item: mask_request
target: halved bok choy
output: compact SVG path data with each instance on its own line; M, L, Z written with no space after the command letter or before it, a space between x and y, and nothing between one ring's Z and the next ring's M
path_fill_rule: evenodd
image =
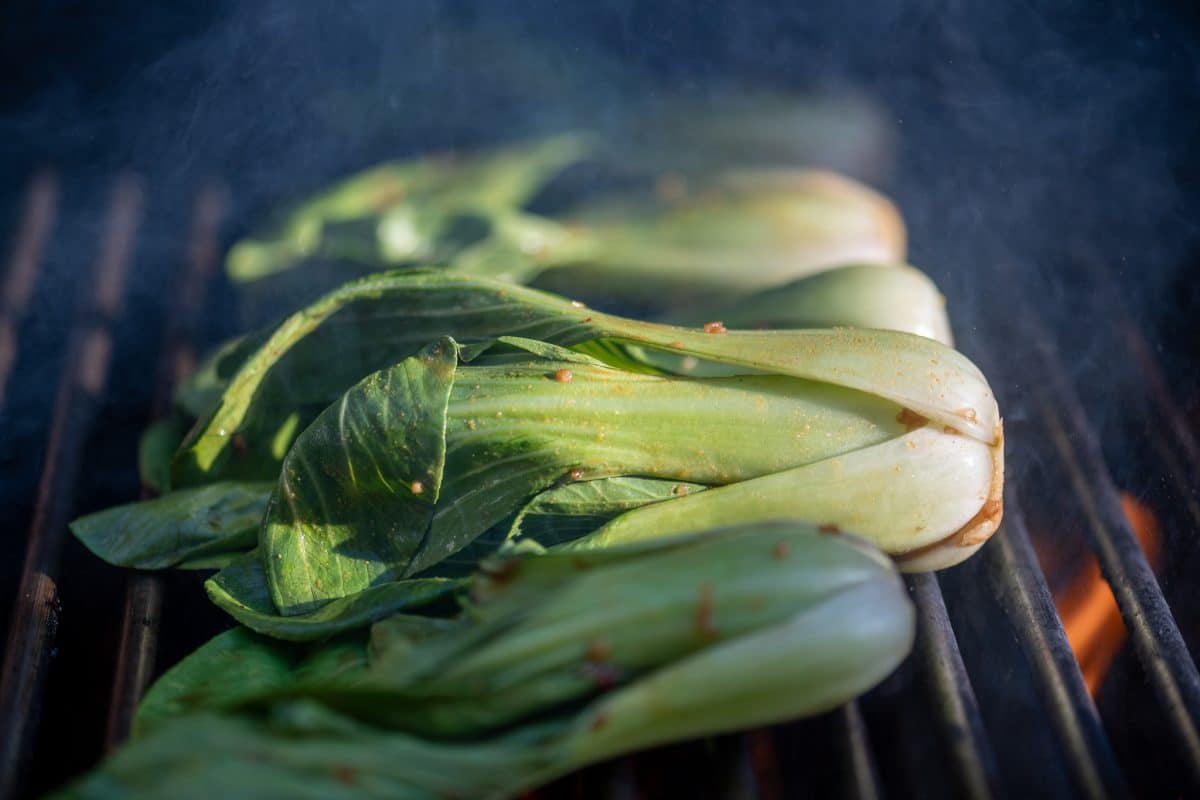
M890 562L866 544L795 522L777 522L709 531L583 554L516 553L488 561L471 582L467 609L456 619L396 616L375 624L370 637L347 638L312 649L257 637L239 629L222 634L162 676L138 711L136 739L92 774L62 793L59 798L240 797L509 797L590 763L650 746L778 722L831 709L873 686L893 670L911 648L915 613Z
M282 615L300 614L381 583L424 573L467 546L541 493L572 483L631 476L715 487L692 496L683 493L625 516L689 510L678 530L695 529L716 508L712 524L777 517L804 518L836 529L855 530L917 569L944 567L970 555L994 530L1001 514L1002 428L993 397L981 375L963 356L929 339L887 331L833 330L707 333L631 322L623 339L590 340L571 351L545 342L507 337L486 345L462 347L449 337L357 384L322 413L290 447L260 530L259 546L273 601ZM663 350L718 366L705 377L685 377L651 369L636 353Z

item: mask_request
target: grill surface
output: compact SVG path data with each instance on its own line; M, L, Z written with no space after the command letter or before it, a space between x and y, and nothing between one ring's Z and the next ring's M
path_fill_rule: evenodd
M1136 777L1137 794L1200 791L1200 678L1169 604L1120 508L1115 480L1051 336L1030 305L1017 296L1001 317L966 332L960 346L992 377L1002 408L1026 408L1021 419L1009 420L1009 482L1003 528L975 559L945 574L910 576L908 586L920 613L915 652L893 677L862 699L820 718L706 742L675 746L587 770L544 791L545 796L702 796L774 798L799 794L854 797L992 797L1023 793L1036 783L1049 794L1085 797L1125 797ZM48 705L56 705L43 731L64 724L67 713L55 693L71 694L69 673L54 674L56 630L76 609L60 606L60 587L64 554L82 550L66 533L77 485L95 481L85 450L101 425L110 368L136 356L122 349L117 333L138 228L147 213L140 179L122 174L113 181L92 270L78 281L80 292L49 424L34 510L26 528L8 518L8 536L26 536L26 555L8 629L0 688L0 796L39 791L59 783L127 734L131 712L152 676L210 635L220 616L203 605L198 581L189 576L131 575L110 571L90 613L113 623L68 654L111 686L105 695L106 730L83 724L94 746L83 764L49 767L56 738L39 734L39 718ZM1159 770L1150 778L1109 740L1125 719L1103 719L1085 687L1031 544L1035 512L1051 500L1074 513L1118 603L1135 655L1132 696L1152 710ZM211 343L205 313L222 314L210 297L227 201L222 188L207 184L190 198L184 248L160 282L166 308L158 339L155 392L142 406L144 420L164 413L172 386L191 369L197 345ZM1146 340L1128 316L1114 327L1118 361L1137 372L1138 395L1129 415L1145 422L1150 450L1172 501L1161 510L1168 532L1168 560L1196 558L1198 450L1187 421L1174 404ZM18 336L56 214L60 179L46 171L32 177L5 271L0 316L0 385L14 393L12 376L22 344ZM999 340L1023 357L996 362L988 344ZM135 499L127 479L103 499ZM119 435L119 446L132 450L136 427ZM174 641L159 641L169 619ZM136 363L125 372L151 380Z

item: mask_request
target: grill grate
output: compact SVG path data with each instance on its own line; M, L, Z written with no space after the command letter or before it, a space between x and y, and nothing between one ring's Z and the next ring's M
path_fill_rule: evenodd
M113 325L122 308L126 279L126 271L141 212L141 188L136 178L124 175L114 185L106 228L85 297L71 331L65 366L58 386L33 517L28 533L26 553L0 675L0 794L12 792L19 767L28 751L36 725L49 652L58 622L59 607L57 581L59 560L70 514L84 441L105 388L112 359ZM35 183L29 207L37 208L39 185ZM28 279L19 272L14 275L16 283ZM28 220L35 224L39 217L34 213Z
M917 638L913 651L933 702L938 721L937 730L950 757L951 772L958 785L955 795L972 798L987 798L997 793L998 785L995 757L983 726L973 689L959 650L937 577L929 573L909 576L908 585L917 609Z
M1037 406L1086 518L1090 543L1118 605L1147 677L1165 712L1165 721L1172 733L1170 739L1180 750L1192 781L1200 786L1200 736L1196 730L1200 714L1200 677L1152 570L1122 510L1118 493L1107 471L1094 433L1083 421L1085 417L1080 402L1062 376L1042 326L1029 315L1025 321L1039 333L1036 350L1043 360L1043 373L1048 391L1037 390Z
M969 668L970 640L956 635L942 590L951 595L950 609L985 595L1011 627L1051 734L1063 753L1070 795L1093 798L1127 796L1130 784L1074 659L1033 546L1022 503L1030 499L1022 482L1031 471L1017 467L1007 490L1003 528L972 562L979 581L964 591L960 581L919 574L907 580L920 617L916 649L899 674L870 695L821 718L646 754L591 768L546 790L548 795L651 797L692 788L696 796L775 798L798 793L862 798L951 795L985 799L1012 793L1006 779L1007 731L989 726L974 687L991 692L989 677ZM136 175L115 178L95 265L83 284L56 396L0 678L0 797L17 795L32 757L42 700L55 689L47 681L59 614L57 580L84 447L106 389L110 365L128 355L114 348L114 328L123 310L129 264L143 215L143 187ZM1116 485L1049 333L1028 303L1015 297L1017 313L984 327L992 340L1020 342L1031 357L1021 364L1039 431L1021 440L1009 431L1016 464L1023 449L1041 450L1084 521L1088 542L1116 599L1159 715L1175 779L1200 790L1200 678L1166 599L1120 507ZM220 226L229 202L221 186L206 185L193 198L186 253L167 302L151 416L166 412L171 387L193 367L218 256ZM127 580L114 664L111 652L93 653L90 668L113 669L105 743L111 749L127 736L132 711L154 673L165 590L162 576L135 573ZM1184 542L1194 550L1200 515L1193 488L1200 461L1190 427L1173 403L1147 342L1127 316L1117 319L1121 341L1147 388L1140 413L1154 413L1167 424L1151 427L1150 444L1182 503ZM59 179L47 171L33 176L5 275L0 320L0 411L21 343L18 338L57 212ZM977 331L961 345L992 376L1002 376ZM986 669L1014 669L1000 662Z
M1037 686L1049 711L1051 723L1069 755L1068 764L1082 796L1094 798L1127 796L1128 789L1102 728L1096 708L1087 690L1059 619L1045 579L1037 563L1021 509L1010 490L1006 499L1004 535L988 548L985 564L989 584L997 594L1005 611L1013 620L1022 648L1033 662Z
M196 199L191 230L188 235L187 255L169 308L151 412L153 419L165 415L169 409L172 388L191 372L195 364L199 322L218 255L217 246L220 222L226 205L223 190L214 184L201 190ZM111 751L128 736L134 709L152 679L163 595L162 579L156 574L137 572L128 579L106 736L106 748ZM155 492L143 486L142 499L152 497Z

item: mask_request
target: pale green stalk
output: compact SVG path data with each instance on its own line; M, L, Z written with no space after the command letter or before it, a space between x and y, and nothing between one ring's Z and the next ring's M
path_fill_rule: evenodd
M953 338L945 308L945 299L932 280L919 270L902 264L857 264L827 270L749 295L713 301L701 306L671 313L661 320L673 324L699 324L711 320L721 320L728 328L818 328L842 326L894 330L916 334L953 346Z
M904 570L915 571L943 568L969 557L997 529L1002 511L1003 448L925 425L907 434L822 461L628 511L590 534L558 547L568 550L586 550L649 540L699 528L784 518L800 518L815 522L831 532L852 530L896 557Z
M865 263L895 264L906 259L906 233L899 213L889 200L863 185L834 173L806 170L728 171L677 197L655 199L620 197L600 201L575 213L567 223L576 236L562 255L551 251L543 261L540 283L558 291L647 301L654 307L673 307L700 297L711 302L729 301L731 295L755 291L846 264Z

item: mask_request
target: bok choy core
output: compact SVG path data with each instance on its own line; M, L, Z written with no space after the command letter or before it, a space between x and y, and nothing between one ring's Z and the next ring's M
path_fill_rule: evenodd
M888 561L867 545L796 523L778 522L718 530L581 554L515 554L488 561L471 583L470 605L456 621L400 616L377 623L368 642L361 637L309 651L235 631L222 634L167 673L151 690L137 716L141 737L62 797L146 798L175 785L183 796L210 796L221 787L237 796L285 790L292 796L508 797L586 764L649 746L770 723L827 710L870 688L894 669L911 647L915 617L903 586Z

